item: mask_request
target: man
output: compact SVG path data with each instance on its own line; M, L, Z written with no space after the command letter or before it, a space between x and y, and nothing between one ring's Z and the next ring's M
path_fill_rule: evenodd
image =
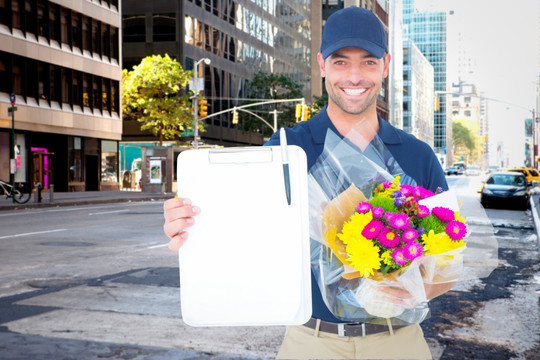
M314 164L323 150L326 133L329 129L344 138L353 128L369 141L377 134L397 161L404 172L419 185L432 190L438 187L448 188L443 171L434 154L428 145L397 129L378 117L375 106L384 80L387 76L391 57L388 53L384 28L376 16L365 8L349 7L338 11L329 17L323 30L321 49L318 58L321 74L324 78L329 98L328 105L311 119L287 130L288 144L301 146L308 156L308 169ZM312 279L313 314L310 321L303 326L289 327L278 356L283 359L372 359L387 358L430 359L431 355L419 324L395 328L388 326L365 324L337 325L342 323L326 307L317 283ZM200 210L187 199L171 199L164 204L165 220L164 230L171 240L168 247L176 251L187 238L186 228L193 224L194 217ZM432 298L446 292L453 284L438 286L426 286L426 297ZM279 145L279 137L276 133L266 145ZM397 288L396 293L404 298L409 296ZM342 329L346 329L345 337Z

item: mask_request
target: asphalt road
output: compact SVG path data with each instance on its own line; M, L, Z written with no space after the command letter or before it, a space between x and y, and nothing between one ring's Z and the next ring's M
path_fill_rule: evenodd
M0 212L0 354L3 359L269 359L275 356L284 332L284 327L191 328L181 320L177 256L166 248L167 240L162 232L162 201L151 202L106 204ZM452 186L461 189L462 199L476 233L494 237L498 247L497 268L489 277L464 281L447 294L431 301L432 316L421 324L436 359L537 359L540 352L540 316L539 312L540 274L537 237L530 212L491 209L485 212L475 206L475 180L464 177L450 177ZM483 269L473 267L471 271L481 273Z

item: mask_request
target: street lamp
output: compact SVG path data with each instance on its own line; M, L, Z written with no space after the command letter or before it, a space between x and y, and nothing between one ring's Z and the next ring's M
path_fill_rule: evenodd
M194 76L193 87L195 95L194 96L194 138L193 145L195 149L198 149L198 101L199 91L204 89L204 81L200 90L199 88L198 75L198 67L201 62L203 62L208 66L212 61L208 58L203 58L195 62L194 71Z

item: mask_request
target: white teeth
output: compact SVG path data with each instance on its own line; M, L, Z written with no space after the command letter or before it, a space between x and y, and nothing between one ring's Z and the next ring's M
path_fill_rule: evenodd
M354 89L346 88L342 90L349 95L359 95L366 91L366 89L364 88L359 89L361 88Z

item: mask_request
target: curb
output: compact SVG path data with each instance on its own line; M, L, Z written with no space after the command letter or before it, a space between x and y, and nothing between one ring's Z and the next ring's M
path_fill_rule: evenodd
M540 219L536 206L534 198L534 196L531 196L529 200L530 200L530 205L532 214L537 237L537 245L540 250Z
M0 205L0 211L7 210L19 210L34 209L54 207L76 206L98 204L129 202L134 202L153 201L170 199L174 195L168 194L169 195L161 194L150 194L144 197L122 198L91 199L79 199L67 201L32 203L32 198L28 203L22 204L4 205Z

